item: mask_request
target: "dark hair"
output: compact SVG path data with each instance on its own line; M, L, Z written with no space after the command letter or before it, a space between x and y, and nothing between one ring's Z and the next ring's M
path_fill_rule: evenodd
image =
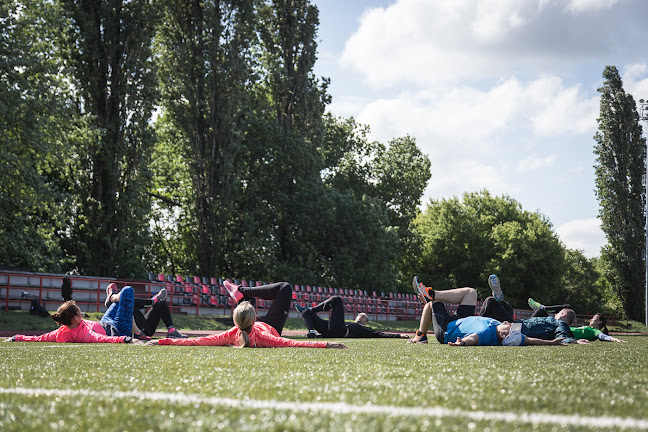
M605 334L609 334L609 331L606 325L607 325L607 320L605 316L601 313L600 312L595 314L592 318L592 319L597 318L601 321L601 326L600 330Z
M64 303L58 308L57 312L51 315L54 320L58 323L62 325L69 325L72 323L72 319L78 314L79 308L73 300L71 300Z

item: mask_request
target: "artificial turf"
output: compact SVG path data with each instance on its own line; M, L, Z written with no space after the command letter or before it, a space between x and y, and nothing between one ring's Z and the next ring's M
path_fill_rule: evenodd
M435 343L411 345L400 339L366 340L343 340L348 350L288 348L276 349L240 349L225 347L155 347L111 344L0 343L0 431L45 430L333 430L337 431L416 430L481 430L500 431L523 430L648 430L648 336L628 336L626 344L597 342L587 345L556 347L452 347Z

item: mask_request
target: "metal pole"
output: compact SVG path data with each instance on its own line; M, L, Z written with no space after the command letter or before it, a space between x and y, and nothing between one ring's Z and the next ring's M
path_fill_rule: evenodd
M645 326L648 327L648 141L647 139L646 156L644 159L646 170L644 185L646 193L645 195L646 199L645 216L646 216L645 225L646 242L645 249L646 276L645 295ZM644 120L648 123L648 101L644 101L644 99L640 99L640 120Z

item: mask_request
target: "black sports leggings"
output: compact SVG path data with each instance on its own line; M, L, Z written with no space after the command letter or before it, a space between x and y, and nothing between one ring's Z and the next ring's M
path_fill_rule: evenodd
M479 314L480 316L489 317L497 320L501 322L507 321L511 323L515 321L514 316L514 311L512 306L507 302L503 300L498 302L493 296L488 296L484 301L480 310Z
M265 300L273 300L272 304L264 317L258 317L258 321L267 323L274 328L281 334L286 321L292 300L292 285L286 282L277 283L253 287L239 287L239 292L244 295L243 301L248 301L256 306L255 298L259 298Z
M302 315L305 324L308 330L316 330L325 338L341 338L346 335L347 329L344 318L345 317L343 300L338 296L333 296L316 306L305 311ZM331 310L330 319L329 321L320 318L316 313Z
M153 300L136 299L133 314L137 327L141 329L145 335L152 336L155 332L161 319L168 328L173 326L171 315L167 302L162 300L153 305L152 306ZM141 313L141 309L152 304L145 315Z

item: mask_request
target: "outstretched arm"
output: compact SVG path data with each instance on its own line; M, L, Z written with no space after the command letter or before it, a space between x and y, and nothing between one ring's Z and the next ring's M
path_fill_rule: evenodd
M478 345L479 343L479 336L477 333L473 333L463 338L457 337L457 340L454 342L449 342L448 345L453 346L469 346Z
M562 341L565 339L561 338L557 338L553 340L545 340L526 336L524 345L565 345L567 344Z
M598 339L602 341L606 341L617 342L625 343L626 341L616 338L612 337L601 332L597 336Z

